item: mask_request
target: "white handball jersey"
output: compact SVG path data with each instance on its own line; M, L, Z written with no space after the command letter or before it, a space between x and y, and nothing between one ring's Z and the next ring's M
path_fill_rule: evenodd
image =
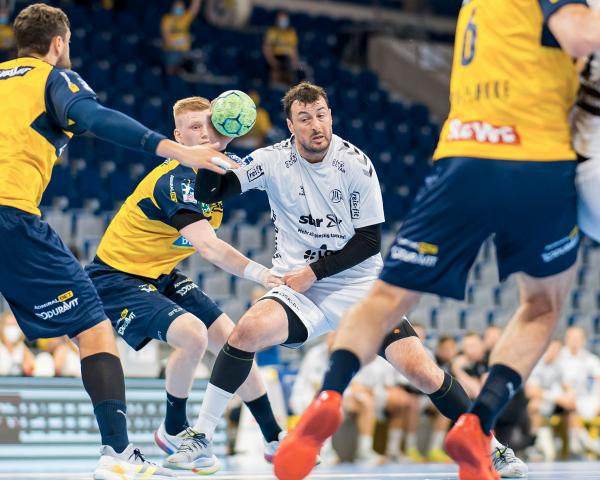
M600 157L600 50L590 56L581 75L581 84L577 100L572 112L571 122L573 133L573 142L576 152L586 157Z
M248 165L233 171L239 178L243 192L253 189L264 190L268 194L276 236L276 248L273 258L273 272L278 276L304 266L342 249L358 228L381 223L385 221L381 191L377 176L371 162L363 152L334 134L328 152L322 162L312 164L301 158L294 145L293 137L275 145L257 150L244 160ZM376 277L382 266L381 254L377 254L357 265L335 275L330 279L342 279L350 283Z

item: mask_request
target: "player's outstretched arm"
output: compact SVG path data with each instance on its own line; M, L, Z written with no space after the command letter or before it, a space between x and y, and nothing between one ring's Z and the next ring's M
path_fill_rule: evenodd
M102 106L96 100L88 98L76 101L68 110L68 118L75 123L70 129L76 133L88 131L102 139L129 148L177 160L184 165L193 168L210 170L219 174L224 173L224 169L217 164L228 165L232 168L237 168L237 164L224 155L213 149L217 145L208 145L189 147L179 144L150 129L123 113Z
M272 275L269 269L249 259L232 246L218 238L208 220L201 220L190 224L180 229L180 233L194 246L201 256L214 265L224 270L229 273L258 283L268 288L283 284L282 280L278 277Z
M561 8L548 19L548 27L560 45L562 49L575 58L582 57L589 55L600 48L600 12L581 4L568 4Z

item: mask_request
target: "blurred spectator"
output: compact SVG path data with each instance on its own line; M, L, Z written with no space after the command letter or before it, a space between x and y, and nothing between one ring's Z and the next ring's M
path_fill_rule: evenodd
M486 353L484 344L480 335L474 332L469 332L464 335L462 342L462 354L455 358L452 364L452 373L463 386L470 398L475 398L480 392L483 382L483 377L487 371Z
M534 449L540 454L545 461L554 461L556 453L554 446L552 429L544 424L544 418L549 418L555 414L563 414L567 415L575 410L575 399L563 389L559 359L562 345L560 340L556 339L551 342L542 358L533 370L525 388L527 396L529 400L528 407L532 429L532 433L535 437Z
M0 62L6 61L15 57L14 46L14 33L13 28L10 22L10 11L8 6L1 2L0 5Z
M257 117L254 127L245 135L233 141L233 146L235 147L249 150L253 150L264 147L267 143L267 137L273 128L270 116L268 112L264 108L260 106L260 97L257 91L252 90L248 92L248 94L254 102L257 108Z
M35 358L33 354L25 344L25 338L23 333L19 327L14 316L11 312L7 311L2 316L0 323L0 375L23 376L31 376L34 370L35 362Z
M575 326L568 328L565 334L565 345L561 352L558 360L561 370L561 377L566 393L575 398L576 415L570 415L569 436L570 452L575 455L581 455L586 449L600 455L600 444L598 439L592 440L584 426L581 420L593 420L600 412L600 359L585 348L587 339L584 330L580 327Z
M501 336L503 331L501 327L494 325L489 325L485 330L483 336L483 341L486 352L486 360L488 360L492 350Z
M266 60L270 68L270 76L272 84L282 84L288 86L296 83L296 72L299 68L298 43L298 39L296 31L290 24L289 15L285 12L281 11L277 14L275 26L270 27L266 33L263 43L263 52Z
M454 337L449 335L443 335L438 340L435 353L436 364L448 373L451 373L451 363L458 354L458 346Z
M358 444L355 459L360 462L365 462L374 463L377 459L377 455L373 448L373 437L376 423L375 400L374 389L383 383L381 361L385 366L386 362L381 357L376 357L376 359L363 367L353 380L350 386L344 395L343 407L345 412L355 417L358 434Z
M176 0L172 5L171 11L163 16L161 22L161 30L163 46L165 67L167 74L172 75L180 72L184 63L187 61L189 53L191 49L192 41L190 30L191 24L198 14L201 4L201 0L191 0L190 8L186 9L184 0Z
M75 345L67 336L60 338L60 343L54 350L53 355L55 363L56 373L57 376L68 377L81 377L80 358L78 349Z
M434 462L446 462L450 459L446 454L443 448L443 442L446 434L452 422L444 416L435 408L431 405L433 414L431 430L432 428L432 433L427 456L428 460ZM436 362L442 369L451 374L451 370L452 362L458 354L458 346L454 337L447 335L439 337L436 348L435 355Z

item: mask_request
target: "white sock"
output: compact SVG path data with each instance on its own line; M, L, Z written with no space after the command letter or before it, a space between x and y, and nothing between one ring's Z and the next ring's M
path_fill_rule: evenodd
M196 422L193 428L198 432L203 433L211 440L218 424L221 419L229 401L235 395L225 391L209 383L206 391L204 395L202 405Z
M407 450L412 448L416 449L418 448L417 443L417 437L416 433L412 432L407 434L406 439L406 448Z
M371 435L365 435L361 434L358 438L358 450L361 455L368 456L372 452L373 438Z
M431 438L430 450L439 450L443 449L443 444L446 432L444 431L433 431Z
M388 440L386 450L386 455L390 457L398 456L400 452L399 452L402 439L404 435L404 431L401 429L390 429L388 433Z
M582 453L583 447L581 441L581 437L578 429L571 428L569 432L569 445L571 453L578 454Z
M492 435L491 446L491 452L494 453L496 449L496 448L503 449L506 447L501 443L499 442L495 436L496 435Z

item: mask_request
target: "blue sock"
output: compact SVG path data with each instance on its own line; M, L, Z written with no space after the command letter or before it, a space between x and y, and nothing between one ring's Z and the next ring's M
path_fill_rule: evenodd
M245 403L248 408L257 422L260 428L264 438L268 443L279 439L279 435L282 430L274 416L270 401L266 393L264 395L252 401L246 402Z
M180 398L173 396L167 392L167 398L165 422L165 429L168 435L176 435L189 426L186 411L187 398Z
M360 360L355 354L347 350L340 349L331 353L328 370L326 373L321 391L325 391L332 390L342 394L348 386L360 368Z
M478 416L483 430L488 436L495 424L497 418L512 398L517 390L521 387L522 379L518 373L509 367L501 364L495 364L490 368L489 375L479 395L472 406L470 412Z
M128 446L129 442L127 434L127 419L126 414L127 410L125 402L117 400L106 400L95 406L94 411L101 434L102 440L102 445L107 445L113 448L117 453L121 453Z

